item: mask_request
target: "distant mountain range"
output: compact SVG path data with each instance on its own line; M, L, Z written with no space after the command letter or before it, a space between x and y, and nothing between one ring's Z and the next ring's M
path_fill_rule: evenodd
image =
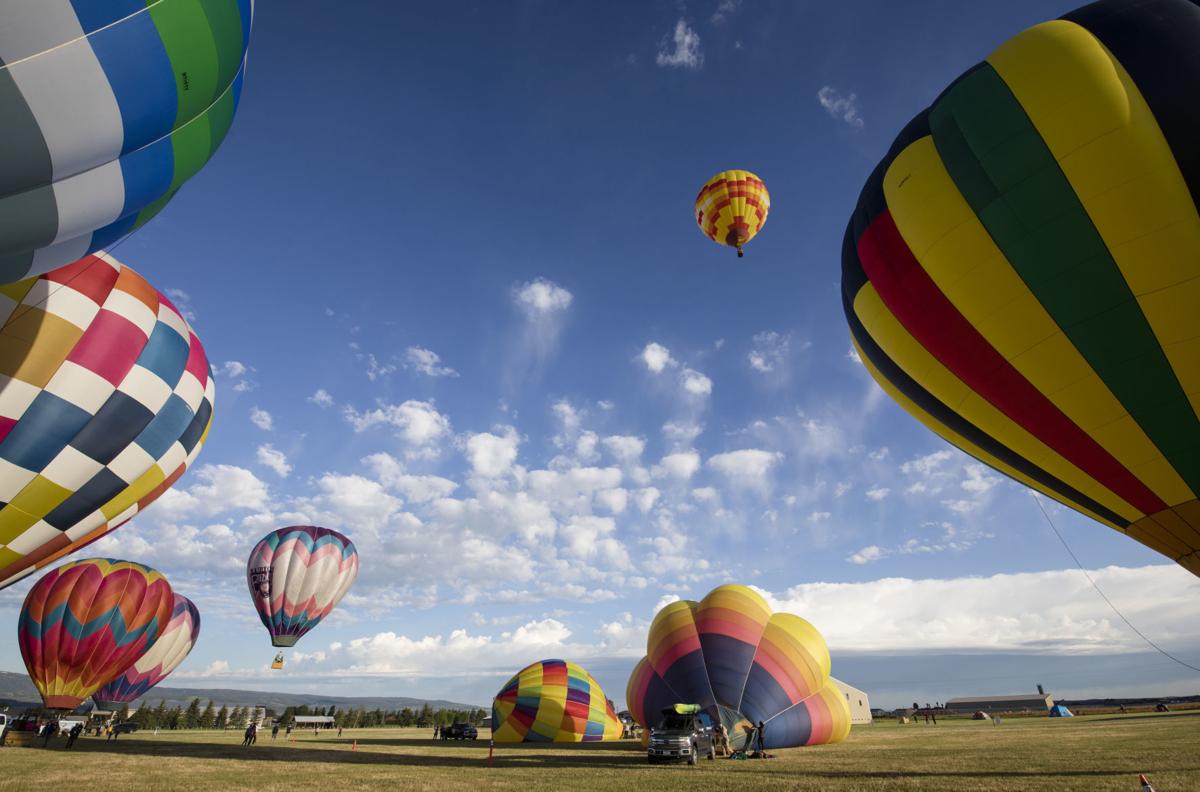
M226 689L192 688L159 686L152 689L146 697L149 704L155 707L161 699L165 699L168 708L178 705L185 708L193 698L200 698L203 704L210 700L217 706L262 706L281 712L289 706L327 707L333 705L340 710L350 708L397 710L405 707L419 709L427 703L434 709L449 709L466 710L480 706L443 700L402 697L383 697L377 696L349 697ZM0 708L6 705L18 708L40 705L40 697L27 675L0 671Z

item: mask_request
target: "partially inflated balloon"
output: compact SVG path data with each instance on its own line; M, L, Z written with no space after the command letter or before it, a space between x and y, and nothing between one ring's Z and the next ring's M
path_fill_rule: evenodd
M493 704L493 739L500 743L539 742L591 742L620 738L624 729L598 683L586 670L572 662L552 659L533 663L513 676L495 697Z
M12 282L59 267L113 243L154 216L209 159L229 129L240 96L254 0L73 0L4 2L0 46L0 282Z
M347 592L358 573L358 554L352 542L337 531L313 526L294 526L273 531L261 540L252 551L247 566L247 580L255 607L275 646L289 647L327 616Z
M170 487L198 455L211 425L215 388L203 347L179 311L137 273L103 253L20 283L0 286L0 494L0 588L97 539L126 522Z
M152 647L130 667L95 693L93 699L100 709L113 711L132 703L165 678L183 662L195 644L200 632L200 615L195 605L185 597L175 594L173 610L169 621Z
M952 444L1017 480L1110 526L1200 574L1200 117L1195 110L1200 88L1200 5L1188 0L1101 1L1018 34L957 80L905 128L867 182L846 233L842 256L844 308L861 359L881 386L908 411Z
M637 664L627 685L627 704L635 720L649 729L657 724L663 709L677 703L697 704L725 726L735 748L744 745L749 726L765 723L766 747L778 748L839 742L847 736L850 728L850 710L842 694L830 678L830 656L824 639L808 621L788 613L772 613L767 603L755 591L741 585L725 585L713 590L700 603L684 600L669 604L656 614L648 634L648 655Z
M110 559L86 559L62 565L43 576L28 592L18 621L18 641L24 663L47 708L71 710L140 659L153 646L170 620L174 597L170 584L160 572L137 563Z
M770 206L770 196L762 180L752 173L742 170L731 170L718 173L703 185L695 201L696 220L702 232L715 242L736 248L740 258L743 254L742 246L751 240L761 229L766 221Z

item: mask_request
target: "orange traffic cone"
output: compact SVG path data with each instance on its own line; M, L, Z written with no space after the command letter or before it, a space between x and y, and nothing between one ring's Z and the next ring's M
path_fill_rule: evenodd
M354 739L352 745L352 751L356 751L357 749L357 741L358 740Z
M1141 788L1142 792L1156 792L1144 774L1139 774L1139 783L1141 784Z

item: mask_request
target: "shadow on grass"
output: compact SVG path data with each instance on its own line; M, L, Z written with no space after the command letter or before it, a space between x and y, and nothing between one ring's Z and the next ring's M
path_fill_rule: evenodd
M1175 713L1159 713L1117 714L1102 717L1094 716L1091 717L1085 722L1090 723L1113 721L1122 721L1134 723L1140 721L1162 719L1177 719L1191 717L1200 717L1200 710Z
M427 753L382 753L369 750L370 746L391 747L434 748L447 747L442 741L402 739L358 739L358 750L352 750L353 739L332 740L317 748L316 741L274 745L261 743L249 747L238 744L195 743L140 740L136 738L116 741L78 741L72 751L115 756L130 755L214 760L342 763L352 765L424 766L429 767L487 767L486 742L452 746L474 748L473 756L458 752L454 755ZM533 764L561 767L586 767L595 768L646 764L644 752L619 744L596 743L582 747L578 744L562 745L576 750L560 752L553 747L532 745L508 746L498 749L494 760L496 767L527 767Z

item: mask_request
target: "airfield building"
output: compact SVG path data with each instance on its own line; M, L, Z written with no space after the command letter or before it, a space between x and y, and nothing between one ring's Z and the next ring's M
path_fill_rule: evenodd
M302 730L312 728L329 729L334 728L335 720L333 716L317 716L295 715L294 719L295 727Z
M866 693L835 678L829 678L842 692L849 706L851 714L851 724L856 725L870 724L873 719L868 697Z
M1043 713L1048 712L1055 702L1050 695L1042 693L1032 693L1030 694L973 697L951 699L945 703L944 708L954 713L972 714L978 711L989 713L1012 713L1029 711Z

